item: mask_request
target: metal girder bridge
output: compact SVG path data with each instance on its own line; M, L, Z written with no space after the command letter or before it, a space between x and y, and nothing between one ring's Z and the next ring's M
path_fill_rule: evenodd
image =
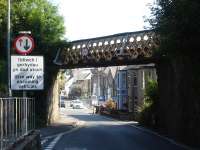
M151 63L155 61L153 54L155 49L158 45L159 41L158 38L152 30L143 30L145 31L130 32L117 34L106 36L88 39L73 41L70 43L70 47L62 49L60 49L57 53L54 63L60 66L60 68L71 68L92 67L97 67L110 66L123 65L140 64L144 64Z

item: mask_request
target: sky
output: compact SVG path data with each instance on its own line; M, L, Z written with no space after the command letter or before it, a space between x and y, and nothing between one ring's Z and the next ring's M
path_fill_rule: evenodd
M144 30L144 27L149 25L144 22L144 16L149 16L150 10L147 4L152 4L155 0L52 0L53 3L58 6L59 13L64 17L66 32L65 37L70 41L97 37L109 35L126 32L131 32L135 31Z

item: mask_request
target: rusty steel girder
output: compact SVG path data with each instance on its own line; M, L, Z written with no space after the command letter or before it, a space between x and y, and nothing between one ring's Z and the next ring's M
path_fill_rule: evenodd
M130 32L101 37L72 41L69 48L65 48L60 51L59 52L58 57L56 61L59 61L60 64L66 65L70 64L74 65L80 63L96 62L97 63L100 61L108 62L113 60L114 59L121 60L126 59L131 60L141 58L150 58L153 56L153 52L156 47L158 47L159 42L158 38L152 30L143 30L145 31L131 32Z

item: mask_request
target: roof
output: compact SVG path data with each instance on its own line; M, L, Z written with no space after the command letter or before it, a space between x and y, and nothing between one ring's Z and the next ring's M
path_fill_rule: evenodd
M91 79L91 73L80 73L77 77L76 79L79 80L87 80Z

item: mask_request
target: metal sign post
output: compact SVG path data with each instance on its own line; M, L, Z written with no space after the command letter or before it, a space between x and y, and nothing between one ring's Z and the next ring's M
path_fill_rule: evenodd
M8 67L7 65L8 69L8 89L9 97L13 96L12 95L11 84L10 75L11 77L10 66L10 27L11 29L10 24L10 13L11 9L10 11L11 5L10 7L11 3L10 5L10 0L8 0L7 3L8 6L7 23L8 21L7 26L7 59Z
M20 66L15 66L16 64L14 63L23 63L23 62L29 65L32 65L27 63L30 63L35 59L33 57L32 59L25 56L30 53L31 53L34 48L34 41L32 37L28 34L32 34L31 33L30 31L20 31L19 34L20 34L19 36L15 38L13 45L14 48L18 54L22 55L24 55L20 57L20 55L14 62L13 59L14 56L12 56L11 60L11 65L10 69L12 69L12 72L10 72L11 77L10 84L11 89L16 89L12 87L12 82L17 80L23 82L23 80L19 80L20 78L27 79L33 76L33 75L28 76L28 74L26 77L26 72L27 74L31 71L23 68L24 69L21 73L20 70ZM23 93L23 107L24 113L23 118L23 122L24 134L28 134L28 101L27 94L25 86L24 86L21 88ZM13 79L13 76L14 72L19 72L15 75L14 76L18 79ZM27 67L27 69L30 69L32 67ZM15 86L18 83L14 83ZM26 60L27 61L29 62L26 63ZM13 68L14 66L16 67L14 68ZM24 75L23 73L24 71Z
M25 135L28 134L28 115L27 106L28 108L27 103L27 98L26 91L23 90L23 94L24 104L25 116L24 116L25 130Z

